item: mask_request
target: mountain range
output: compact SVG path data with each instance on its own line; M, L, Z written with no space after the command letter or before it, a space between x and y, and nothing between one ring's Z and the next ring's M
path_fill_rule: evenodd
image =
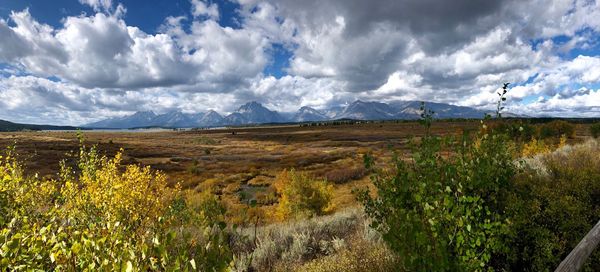
M88 128L105 128L120 129L144 127L162 127L177 128L230 126L254 124L297 122L324 121L342 119L365 120L419 119L421 113L419 101L401 101L388 104L379 102L367 102L358 100L344 107L332 107L321 111L307 106L301 107L297 112L287 113L281 113L269 109L257 102L250 102L243 105L233 112L224 116L214 111L195 113L184 113L180 111L173 111L158 115L151 111L140 111L128 116L112 118L84 125ZM434 111L434 118L483 118L486 112L472 108L440 103L426 102L426 107Z

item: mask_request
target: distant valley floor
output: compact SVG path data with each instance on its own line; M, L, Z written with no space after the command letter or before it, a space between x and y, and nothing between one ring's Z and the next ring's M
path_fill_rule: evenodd
M326 178L333 183L336 191L334 201L338 208L355 205L352 188L368 186L368 177L363 170L363 154L372 153L381 163L391 159L390 149L406 153L410 152L408 142L414 136L424 135L425 129L417 122L391 123L317 126L302 127L298 125L191 131L165 131L141 133L137 132L84 131L87 146L97 145L101 152L110 156L114 155L120 148L124 149L124 162L147 165L168 175L168 180L173 184L180 182L184 189L202 191L209 187L218 189L218 193L229 205L231 210L241 209L247 199L257 199L266 212L272 208L273 180L282 170L294 168L320 178ZM16 149L28 169L50 179L58 170L60 160L70 157L66 154L78 151L76 132L57 131L53 132L12 132L0 133L0 146L4 147L16 143ZM464 129L474 131L481 125L479 121L462 121L458 122L435 122L431 133L460 135ZM578 124L576 134L580 137L587 137L589 124ZM75 165L72 157L66 162Z

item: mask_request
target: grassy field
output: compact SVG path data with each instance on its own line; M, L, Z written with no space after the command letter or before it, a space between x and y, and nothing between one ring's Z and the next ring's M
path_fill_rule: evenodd
M486 266L508 271L544 271L557 265L596 221L600 206L598 202L598 141L591 138L591 124L571 124L561 121L538 125L492 121L435 121L429 131L418 122L393 122L314 126L270 126L190 131L87 131L83 133L83 146L76 131L0 133L0 146L10 146L0 158L0 227L0 268L37 267L46 269L89 268L156 270L181 269L231 271L413 271L412 267L443 257L449 259L438 264L465 268ZM598 267L600 254L591 257L585 269ZM437 253L413 246L431 246L449 246ZM472 132L469 138L436 137L462 134ZM447 236L451 243L456 235L462 244L443 243ZM477 248L475 254L464 249ZM560 223L548 223L548 217ZM412 243L414 237L425 239Z
M125 131L84 131L87 145L97 145L100 152L112 157L120 148L124 148L124 163L146 165L165 173L170 184L180 183L183 189L199 192L210 189L228 204L228 218L234 223L239 220L236 212L246 206L249 200L257 200L262 212L261 221L267 223L275 220L270 215L277 200L272 183L281 170L294 168L315 177L326 179L334 185L334 206L339 210L356 205L355 197L352 193L353 188L369 186L369 182L363 164L363 154L369 153L378 158L378 162L384 164L391 158L391 150L409 152L408 143L410 139L424 135L426 129L417 122L389 122L326 126L273 126L190 131L131 132ZM41 177L53 178L59 170L59 161L70 156L74 158L79 147L76 132L24 132L0 133L0 147L14 144L29 173L38 173ZM479 121L462 121L458 122L435 122L430 131L436 135L460 134L464 131L475 131L480 125ZM577 142L589 135L589 125L579 124L576 130L577 137L568 141Z

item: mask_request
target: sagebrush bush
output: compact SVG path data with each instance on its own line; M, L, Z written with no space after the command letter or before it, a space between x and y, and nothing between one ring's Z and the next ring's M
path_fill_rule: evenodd
M359 179L363 177L367 174L367 170L362 166L358 166L360 167L355 167L338 169L334 169L326 173L324 177L326 181L332 182L337 184L341 184L346 183L350 181Z
M201 135L203 136L198 137L196 140L197 143L203 145L215 145L221 142L207 136Z
M239 230L232 238L232 249L236 254L235 263L236 271L289 271L296 267L302 272L302 264L308 262L343 251L347 251L346 255L364 252L358 245L374 248L382 249L382 243L378 234L369 228L363 212L357 209L352 209L339 212L332 215L311 218L307 220L278 223L262 227L249 227ZM373 259L371 263L385 262L386 260Z
M397 261L398 257L382 243L371 243L364 240L360 240L334 254L330 255L308 262L296 269L297 271L316 272L377 272L398 271Z
M95 148L87 149L81 147L77 168L73 169L65 163L61 164L60 178L56 180L40 179L36 176L26 177L12 149L0 160L0 270L64 270L68 271L89 270L121 270L132 271L189 269L212 270L221 270L227 267L232 256L226 243L227 237L222 224L212 224L205 214L199 214L189 207L188 202L178 189L167 188L164 174L152 172L149 168L135 165L121 166L121 152L113 158L101 157Z
M276 217L281 220L293 218L297 219L311 217L317 215L322 215L332 211L334 207L332 202L333 192L333 186L327 184L326 180L320 180L309 177L306 173L298 172L292 169L288 171L284 170L278 175L274 185L280 197L279 203L276 209Z

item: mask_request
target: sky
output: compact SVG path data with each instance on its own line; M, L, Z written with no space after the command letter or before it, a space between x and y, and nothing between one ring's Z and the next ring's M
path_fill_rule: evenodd
M531 116L600 117L600 2L592 0L327 0L182 0L174 1L144 0L0 0L0 119L37 124L79 125L112 117L150 110L160 113L176 110L187 112L204 112L211 109L227 114L248 101L256 101L273 110L292 112L305 105L318 109L345 105L356 100L387 102L402 100L432 101L484 109L494 109L498 90L505 81L511 84L505 111Z

